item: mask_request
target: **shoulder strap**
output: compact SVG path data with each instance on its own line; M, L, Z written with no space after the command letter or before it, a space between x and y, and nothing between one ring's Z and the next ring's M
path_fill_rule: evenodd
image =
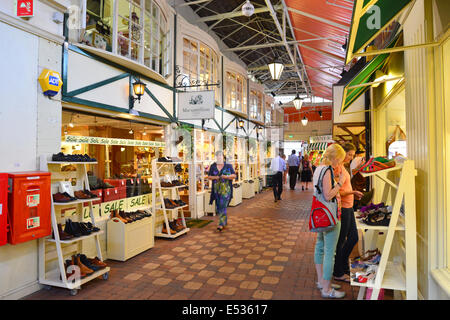
M318 193L321 194L323 189L323 178L327 170L330 170L331 176L332 186L334 189L334 176L333 171L331 166L326 167L322 168L321 172L319 176L318 184L315 186L317 190Z

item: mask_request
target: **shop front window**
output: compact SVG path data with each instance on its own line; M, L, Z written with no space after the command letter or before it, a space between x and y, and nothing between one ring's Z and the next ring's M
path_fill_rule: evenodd
M194 85L198 83L203 84L208 83L213 84L219 82L218 67L218 57L214 50L210 48L201 42L191 39L185 37L183 40L183 85ZM207 87L205 86L199 86L198 90L214 90L215 98L216 102L220 100L220 86Z
M97 159L97 164L89 167L89 183L97 183L98 179L133 179L140 178L151 183L152 173L151 161L163 155L164 149L162 145L164 138L162 126L118 120L89 114L75 113L68 110L62 110L62 134L61 151L66 154L86 154ZM81 137L83 141L89 141L88 137L105 138L102 142L98 143L100 139L96 139L96 143L72 143L73 139L65 140L67 136ZM158 143L158 146L147 145L143 144L147 142Z
M254 90L251 90L250 95L250 108L249 112L250 118L254 120L261 121L262 113L262 93Z
M103 50L109 51L137 62L143 64L154 71L164 76L170 75L170 33L168 30L167 21L163 13L159 7L153 0L86 0L86 28L82 34L80 42ZM113 28L114 17L118 23L116 29Z
M265 124L270 124L272 120L272 110L274 106L274 104L272 103L266 103L265 114Z
M238 111L243 113L247 113L247 100L246 102L247 84L246 79L242 75L227 71L226 76L226 96L225 107L229 109Z

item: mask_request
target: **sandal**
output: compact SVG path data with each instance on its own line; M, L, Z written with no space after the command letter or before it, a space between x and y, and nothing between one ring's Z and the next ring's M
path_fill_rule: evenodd
M333 284L332 282L331 287L332 289L336 289L337 290L341 288L341 286L337 284ZM319 290L322 290L323 289L319 282L316 282L316 285Z
M337 278L339 277L333 277L335 281L339 281L347 283L350 283L350 278L347 278L345 274L344 276Z

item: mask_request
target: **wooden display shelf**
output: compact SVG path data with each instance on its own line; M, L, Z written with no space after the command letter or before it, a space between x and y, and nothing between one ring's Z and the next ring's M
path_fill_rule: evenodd
M167 190L165 189L170 190L177 189L186 188L189 186L185 185L181 185L181 186L165 187L161 187L162 190Z
M101 200L101 198L95 198L91 199L82 199L74 201L61 203L55 202L52 203L56 206L64 206L78 204L90 202L97 201Z
M185 208L189 206L187 203L186 205L170 209L169 208L165 208L165 210L172 211ZM164 208L160 207L161 208L156 208L156 210L164 210Z
M66 283L62 280L60 280L60 274L58 268L52 271L47 273L45 279L41 279L39 283L46 285L59 287L66 288L71 290L75 289L79 289L75 283ZM107 272L108 274L110 270L109 266L105 268L101 269L86 277L81 279L79 284L80 286L102 275L104 279L108 278Z
M97 236L98 236L104 233L105 232L101 230L96 232L89 234L91 235L82 236L70 239L71 240L60 240L60 243L65 244L69 244L84 240ZM56 243L56 240L51 238L45 238L46 241Z
M156 234L156 236L165 238L169 238L173 239L178 237L184 234L185 234L191 230L188 228L186 228L182 230L173 235L160 232Z
M97 161L93 162L79 162L69 161L65 162L53 161L49 161L46 163L51 164L67 164L65 165L72 164L95 164L99 163Z
M361 219L357 219L355 216L356 225L357 229L362 230L374 230L387 231L389 228L389 226L378 226L368 225L364 223ZM399 222L396 227L395 225L395 230L405 230L405 226L403 218L400 215L399 218Z
M381 173L385 173L393 171L400 170L404 167L403 166L402 164L399 164L394 167L369 173L360 172L363 177L367 177L377 175Z

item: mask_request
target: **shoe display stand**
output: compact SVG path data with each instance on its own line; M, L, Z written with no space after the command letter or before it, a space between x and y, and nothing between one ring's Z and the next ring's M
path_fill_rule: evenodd
M191 213L191 217L197 219L202 218L205 214L205 208L204 204L206 192L204 187L205 181L205 165L203 161L198 161L193 164L189 164L189 174L190 172L189 181L189 190L192 192L189 192L189 209ZM195 190L195 192L192 191Z
M154 247L154 215L129 223L125 223L118 218L114 217L107 222L107 227L108 259L111 259L121 261L125 261L153 247Z
M104 231L95 232L88 235L74 238L64 241L60 239L58 229L58 223L62 222L63 218L61 213L63 208L72 207L76 208L75 214L70 216L70 219L82 222L83 218L83 205L88 202L90 221L94 227L96 226L93 208L93 202L100 200L99 198L88 199L73 201L66 203L57 203L53 201L53 196L51 196L51 219L54 238L50 237L39 239L39 283L50 287L55 286L69 289L71 295L76 295L81 285L101 276L106 280L109 274L110 268L106 267L97 271L90 275L76 281L72 279L67 279L65 266L64 265L65 257L69 257L75 253L81 253L82 249L82 241L90 239L95 241L97 258L103 261L99 237ZM52 155L41 155L40 160L40 171L51 172L52 186L51 190L52 194L57 193L59 182L71 178L76 180L75 190L90 190L87 172L87 165L97 164L97 162L61 162L51 161ZM76 171L61 171L62 165L71 165L76 167ZM56 255L49 249L48 243L52 243L56 248ZM54 265L57 259L56 268L47 271L47 265Z
M392 206L392 212L389 226L371 226L365 224L357 219L357 228L363 232L364 238L365 250L375 249L380 241L380 233L386 234L381 253L381 258L374 278L364 283L359 283L353 280L353 275L351 275L351 285L360 287L358 299L363 299L366 288L372 288L371 300L376 300L381 289L397 290L406 294L406 300L417 300L417 258L415 196L415 178L417 174L413 160L407 160L401 165L391 168L371 173L362 173L363 177L375 176L385 182L381 201ZM404 217L400 212L404 203ZM359 211L354 214L359 216Z
M186 223L183 211L183 207L187 209L188 205L178 207L171 209L166 208L164 200L165 197L173 200L180 200L179 189L189 187L185 185L170 187L161 187L161 174L165 171L174 176L175 175L175 165L183 163L179 162L159 162L155 158L152 162L152 179L153 183L152 204L152 211L155 216L155 236L165 238L176 238L190 231L190 229L186 227ZM178 219L178 214L180 214L182 223L184 229L174 234L171 234L170 229L169 220ZM161 211L163 214L163 219L162 224L159 224L158 215ZM162 233L163 225L164 223L167 233ZM158 193L159 199L157 199L157 191Z
M242 195L243 185L243 181L245 170L245 162L241 161L238 161L233 165L235 169L236 177L237 177L233 183L233 185L238 185L238 187L233 187L233 197L230 202L229 206L236 206L242 203L243 198Z
M242 198L245 199L249 199L254 197L255 195L255 189L254 184L255 186L255 180L251 180L254 182L252 184L249 180L245 180L243 183L242 190Z

